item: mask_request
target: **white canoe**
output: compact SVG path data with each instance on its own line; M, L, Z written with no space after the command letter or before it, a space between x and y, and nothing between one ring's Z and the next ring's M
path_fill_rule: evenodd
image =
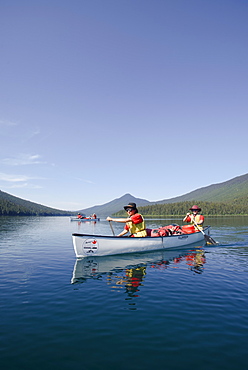
M101 256L139 252L144 252L158 250L184 247L190 244L204 241L204 236L202 232L195 232L190 234L174 235L164 237L160 236L152 237L122 237L112 236L94 235L73 233L72 235L74 250L77 258L81 258L93 255L96 256ZM204 228L204 232L206 235L210 235L210 227L208 226Z
M73 221L85 222L88 221L100 221L100 218L90 218L88 217L84 218L70 217L70 220Z

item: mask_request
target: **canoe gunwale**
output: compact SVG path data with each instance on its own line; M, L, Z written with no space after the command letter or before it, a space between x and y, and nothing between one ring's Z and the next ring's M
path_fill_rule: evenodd
M124 236L120 237L115 235L105 235L91 234L77 233L73 233L72 236L85 237L92 237L96 238L101 237L99 238L114 239L130 239L130 236ZM139 237L135 237L135 239L140 239L145 240L145 239L149 240L151 239L166 238L177 237L181 235L179 234L173 234L175 235L163 236L153 236ZM198 232L197 230L197 232L181 234L182 236L185 235L192 235L200 233L200 231ZM207 230L209 230L210 226L205 226L203 230L206 233Z

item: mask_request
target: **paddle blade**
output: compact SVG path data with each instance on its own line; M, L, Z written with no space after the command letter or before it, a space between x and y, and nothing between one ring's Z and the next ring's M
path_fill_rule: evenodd
M214 239L210 237L210 236L205 234L204 237L207 244L216 245L220 244L219 243L215 241L214 240Z

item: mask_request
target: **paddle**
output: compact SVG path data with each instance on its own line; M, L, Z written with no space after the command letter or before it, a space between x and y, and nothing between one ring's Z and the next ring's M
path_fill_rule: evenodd
M109 222L110 226L113 234L114 237L115 235L114 230L112 224L110 220Z
M200 229L194 219L193 221L194 225L196 226L199 231L201 231L204 236L205 240L207 244L218 245L219 243L215 241L208 235L202 230Z

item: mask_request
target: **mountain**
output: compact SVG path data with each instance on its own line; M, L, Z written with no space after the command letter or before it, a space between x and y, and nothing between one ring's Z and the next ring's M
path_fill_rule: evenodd
M33 215L38 216L36 215L45 216L55 216L70 215L71 212L64 211L52 208L22 199L9 194L2 191L0 191L0 215L26 215L28 216Z
M236 208L240 205L247 208L248 192L248 174L245 174L224 182L200 188L181 196L176 197L153 202L143 199L134 197L130 194L126 194L109 202L102 205L98 205L78 211L72 212L55 209L22 199L1 191L0 192L0 215L46 215L54 216L65 215L67 216L79 212L88 215L95 213L100 217L105 217L113 214L123 209L123 206L128 204L129 202L133 202L137 204L137 207L184 202L191 201L199 201L217 203L228 203L236 206Z
M237 198L248 196L248 174L244 174L246 175L239 176L225 182L215 184L204 187L198 189L181 196L176 197L155 202L157 204L174 203L195 200L201 201L216 202L227 202L232 201Z
M168 199L153 202L143 199L133 197L131 194L126 194L123 196L105 204L95 206L79 211L88 215L94 213L95 213L100 217L102 217L113 214L121 210L123 210L123 206L128 204L128 202L135 202L137 205L137 207L160 204L179 203L179 202L194 201L221 202L238 202L248 198L248 174L245 174L224 182L207 186L202 188L197 189L184 195Z
M115 213L122 209L123 209L124 205L126 205L130 202L133 202L137 204L137 208L139 206L145 206L154 203L152 203L147 200L139 198L136 198L130 194L127 193L119 198L117 198L109 202L102 205L98 205L85 209L78 211L79 212L88 215L95 213L100 217L105 217L107 216Z

